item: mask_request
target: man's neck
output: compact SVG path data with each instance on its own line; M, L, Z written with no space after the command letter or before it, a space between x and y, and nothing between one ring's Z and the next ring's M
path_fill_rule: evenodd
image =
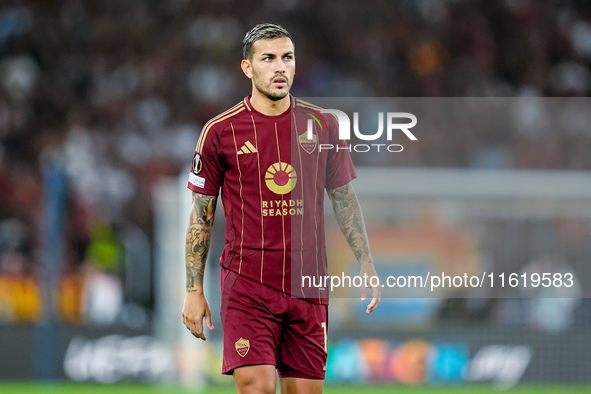
M288 95L281 99L275 101L268 98L257 91L253 91L253 93L250 99L250 102L254 109L261 113L265 115L274 116L279 115L283 113L289 108L290 104L290 96Z

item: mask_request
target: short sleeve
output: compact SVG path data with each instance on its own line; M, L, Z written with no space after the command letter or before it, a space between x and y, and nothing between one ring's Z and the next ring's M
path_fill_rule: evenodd
M194 192L209 195L218 195L223 182L223 164L220 152L220 148L219 133L216 133L213 129L206 126L202 131L195 151L191 166L187 187Z
M328 150L328 155L326 173L326 189L332 189L337 188L350 182L358 176L353 165L349 150L350 148L345 140L340 140L338 137L338 124L335 117L331 116L327 116L328 123L330 142L336 148Z

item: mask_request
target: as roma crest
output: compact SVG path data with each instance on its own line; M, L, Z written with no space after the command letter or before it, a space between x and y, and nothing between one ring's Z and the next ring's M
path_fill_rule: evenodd
M312 134L312 138L311 140L307 138L307 131L298 136L298 141L303 150L307 152L309 154L313 153L316 148L318 143L318 139L316 134Z
M235 347L237 352L241 357L245 357L247 354L250 348L250 341L241 337L236 343L235 341Z

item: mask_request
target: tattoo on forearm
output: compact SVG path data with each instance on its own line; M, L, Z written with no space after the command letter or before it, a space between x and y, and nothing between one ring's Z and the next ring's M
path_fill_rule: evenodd
M186 285L187 291L195 291L196 286L202 286L205 266L206 261L210 245L211 232L214 220L217 200L216 196L203 195L194 193L192 199L192 207L186 237Z
M360 206L357 198L350 183L335 189L330 189L327 191L332 203L337 221L342 232L350 246L358 261L361 262L363 257L370 258L370 252L367 234L365 225Z

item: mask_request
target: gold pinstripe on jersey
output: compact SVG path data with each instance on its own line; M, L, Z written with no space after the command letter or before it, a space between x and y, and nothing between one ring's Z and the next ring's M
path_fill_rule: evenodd
M244 229L244 201L242 193L243 188L242 181L242 172L240 168L240 164L238 158L238 149L236 139L234 126L231 122L230 124L232 131L234 144L236 151L236 157L237 167L239 174L239 179L238 177L240 187L239 190L239 195L241 203L241 228L240 235L241 233L240 250L240 257L239 268L238 272L240 275L241 272L243 257Z

